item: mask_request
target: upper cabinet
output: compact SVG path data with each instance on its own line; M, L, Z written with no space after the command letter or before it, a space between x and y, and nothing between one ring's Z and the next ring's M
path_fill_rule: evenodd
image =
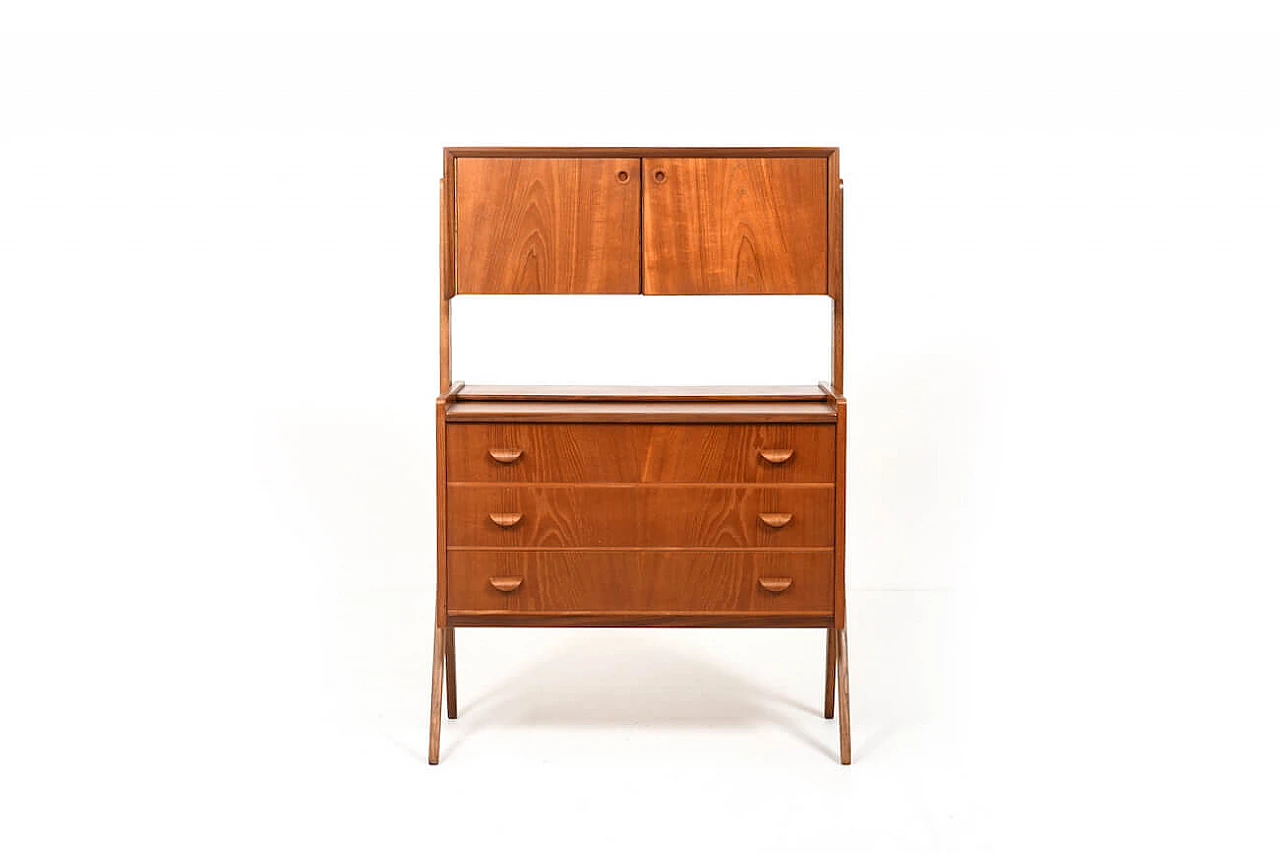
M640 293L640 159L534 158L460 158L456 161L456 260L457 294L572 293Z
M644 292L653 294L827 294L827 160L821 157L746 158L645 158L643 218Z
M840 260L828 258L829 231L838 181L834 149L679 150L609 149L458 149L446 151L446 190L451 189L453 228L444 258L454 275L446 278L446 294L827 294Z

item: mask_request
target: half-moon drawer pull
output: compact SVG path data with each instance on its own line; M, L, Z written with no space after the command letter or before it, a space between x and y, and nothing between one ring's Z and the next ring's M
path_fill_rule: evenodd
M523 577L490 577L489 582L492 587L504 593L513 591L520 587L523 581ZM790 583L789 578L786 582Z
M793 581L792 577L762 577L757 580L761 587L770 592L775 593L779 593L785 591L792 585Z
M517 524L522 518L522 513L490 513L489 517L493 523L504 528L509 528Z
M505 465L510 464L516 461L523 455L523 449L491 449L487 452L491 458L497 462Z
M759 513L759 520L766 525L773 528L782 528L792 521L793 515L789 513Z
M759 451L760 457L772 464L779 465L784 463L791 459L794 453L794 449L763 449Z

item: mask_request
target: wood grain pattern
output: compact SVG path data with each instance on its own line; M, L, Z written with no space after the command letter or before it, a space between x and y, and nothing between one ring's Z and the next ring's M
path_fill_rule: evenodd
M457 719L456 653L455 632L453 626L446 626L444 630L445 648L444 652L445 674L445 692L447 717L452 720Z
M440 397L437 402L437 584L428 759L439 762L441 699L451 720L457 713L455 626L822 627L826 630L824 716L839 714L840 762L851 762L844 564L847 407L844 397L843 187L835 148L469 148L445 150L440 196ZM452 379L450 298L459 293L652 293L824 293L832 299L831 381L818 386L688 387L463 386Z
M736 548L833 547L832 486L756 486L712 487L708 486L556 485L505 486L452 484L447 488L449 547L547 547L570 548L597 547L689 547ZM760 513L791 513L792 519L783 527L773 528L760 519ZM493 513L522 515L519 523L501 528L489 516ZM457 550L449 552L449 563L459 559Z
M829 214L826 231L827 245L827 291L830 296L837 299L842 297L842 229L837 227L842 221L841 197L842 182L839 169L839 149L833 150L827 158L826 189L828 196L827 208Z
M795 614L830 615L831 608L830 551L793 553L700 551L656 552L640 550L620 552L573 551L569 552L503 551L459 551L450 563L450 614L497 612L626 612L694 612L723 613L783 612ZM496 576L522 579L521 585L507 592L495 590L489 580ZM760 579L791 578L790 585L774 592L761 586Z
M660 402L640 401L594 402L547 400L491 401L458 400L447 409L446 418L452 422L595 423L613 422L636 423L831 423L835 421L834 407L827 401L754 401Z
M448 468L454 481L485 483L579 483L602 482L635 483L833 483L835 467L835 428L828 425L645 425L623 424L451 424L447 426ZM791 455L775 464L762 454L785 447ZM519 452L517 458L509 462L492 459L493 449L503 449L503 457Z
M449 399L449 392L437 399L435 424L436 438L436 552L437 556L436 575L436 600L435 623L438 627L445 625L445 607L447 576L445 570L447 551L447 465L445 412Z
M636 159L570 159L464 158L457 161L457 292L463 294L496 293L640 293L640 161Z
M836 429L835 479L833 519L834 546L835 552L836 628L843 630L845 626L846 607L845 584L846 493L847 433L847 403L842 395L837 401L838 421Z
M828 294L827 247L827 160L823 158L717 158L673 157L645 159L643 226L644 293L652 294Z
M838 629L837 671L839 698L839 742L840 762L844 765L851 764L850 724L849 701L847 636L845 629Z
M456 225L456 157L447 147L443 153L443 190L440 239L441 247L441 298L446 301L456 295Z
M439 366L440 394L444 393L452 383L451 340L451 307L452 267L450 260L452 242L446 236L451 233L451 212L447 200L445 181L441 179L440 184L440 213L439 276L440 291L439 310Z
M824 717L829 720L834 717L837 650L838 641L836 631L829 628L826 633L825 689L824 694Z
M469 385L458 395L461 400L601 401L605 402L630 401L708 402L759 401L822 401L829 395L817 385L732 385L710 386L542 385Z
M443 628L437 627L434 632L433 639L433 656L429 729L429 741L428 760L430 765L438 764L439 758L440 731L441 723L441 697L443 678L443 669L444 647Z

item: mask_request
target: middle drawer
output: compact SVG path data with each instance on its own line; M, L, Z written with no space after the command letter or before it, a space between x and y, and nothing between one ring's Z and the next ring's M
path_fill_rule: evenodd
M741 548L831 547L833 543L834 492L832 486L745 486L723 487L634 485L571 485L503 486L456 484L447 487L447 542L451 546L584 548L588 547L690 547Z

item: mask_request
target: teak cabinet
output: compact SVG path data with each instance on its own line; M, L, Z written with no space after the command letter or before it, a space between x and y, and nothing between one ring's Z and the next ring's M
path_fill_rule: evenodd
M724 157L667 155L650 157L516 157L460 156L455 159L457 228L456 293L828 294L827 235L829 181L827 157Z
M850 763L844 576L846 402L843 395L842 191L836 149L472 149L445 149L441 199L440 396L437 401L437 588L428 761L438 762L442 696L450 719L456 717L456 626L814 627L826 629L824 715L839 718L839 761ZM833 306L831 377L812 386L678 387L467 386L451 377L450 299L461 294L824 294Z

